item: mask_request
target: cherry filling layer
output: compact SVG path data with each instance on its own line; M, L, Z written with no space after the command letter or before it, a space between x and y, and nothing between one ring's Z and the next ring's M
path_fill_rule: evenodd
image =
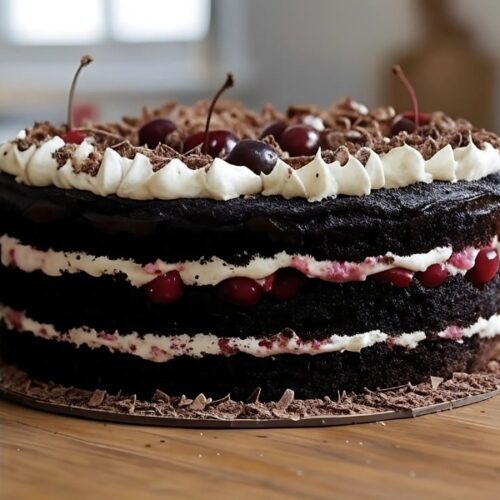
M284 268L279 270L262 280L256 280L246 277L231 277L219 283L215 288L218 297L222 300L240 307L252 307L259 302L264 293L278 301L290 299L297 295L308 279L306 275L307 269ZM489 246L480 249L475 256L470 250L454 253L447 262L458 269L466 272L465 277L476 286L481 286L492 280L498 272L499 266L499 255L496 249ZM450 275L444 263L431 265L423 272L415 272L399 267L383 271L372 275L367 278L399 288L408 288L414 279L418 280L423 287L430 288L436 288L443 284ZM167 304L180 299L183 295L183 286L179 271L171 271L157 277L143 287L151 301L158 304ZM332 281L337 282L360 281L365 280L356 264L335 262L332 265Z
M401 256L388 252L384 256L367 257L361 262L317 260L312 256L291 255L283 251L270 257L255 256L246 265L237 265L226 262L217 257L176 263L168 263L161 260L144 264L128 259L119 259L90 255L83 252L68 252L52 250L40 250L4 234L0 239L1 264L6 267L13 266L25 272L39 271L54 277L66 274L84 273L97 278L104 275L121 275L134 287L142 287L149 300L156 304L168 304L182 299L186 286L211 286L219 299L240 307L253 307L265 296L277 301L283 301L293 298L309 280L320 280L337 283L371 280L379 282L383 286L406 288L416 281L422 286L430 289L439 287L451 277L459 273L475 286L480 287L493 279L498 272L500 247L496 237L482 247L469 247L454 253L451 247L438 247L426 253Z

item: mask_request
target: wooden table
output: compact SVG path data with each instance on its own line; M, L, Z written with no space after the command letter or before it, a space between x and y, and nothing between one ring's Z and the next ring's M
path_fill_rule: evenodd
M10 499L105 498L109 499L182 497L195 498L346 498L479 498L499 498L500 480L500 396L490 401L452 411L413 419L333 428L258 430L193 430L109 424L47 414L0 401L0 499Z

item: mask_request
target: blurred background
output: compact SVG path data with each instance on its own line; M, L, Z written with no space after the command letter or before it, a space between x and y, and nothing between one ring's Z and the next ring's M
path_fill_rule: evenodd
M441 109L452 115L467 118L480 126L500 130L500 88L497 71L500 58L500 2L496 0L121 0L0 0L0 143L36 120L64 121L69 85L82 53L93 54L95 62L83 71L78 87L76 117L113 120L125 115L138 114L143 105L152 106L173 98L189 103L202 97L211 97L229 69L236 75L236 88L227 95L242 99L251 107L259 108L267 101L283 109L290 103L311 103L324 106L346 95L371 106L393 103L398 110L410 109L409 99L390 71L393 64L400 62L416 87L422 110Z

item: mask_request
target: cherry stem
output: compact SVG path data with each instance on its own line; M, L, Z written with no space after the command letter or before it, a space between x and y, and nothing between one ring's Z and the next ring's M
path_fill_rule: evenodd
M89 55L85 55L81 57L80 64L73 78L70 90L68 102L67 121L67 127L69 131L73 130L73 120L72 116L74 95L77 80L82 69L93 61L93 58Z
M209 128L212 114L216 103L221 95L225 90L234 86L234 78L232 73L228 73L225 81L212 100L209 109L205 128L204 135L204 141L202 151L205 155L208 149L209 135Z
M393 73L398 77L405 87L409 94L412 102L414 114L414 120L417 127L419 126L419 113L418 102L415 90L413 86L405 74L403 70L400 65L395 65L392 69Z
M91 132L97 134L98 134L112 138L122 140L123 138L122 136L115 134L111 132L100 129L95 128L93 127L86 126L82 127L79 127L74 130L86 132Z

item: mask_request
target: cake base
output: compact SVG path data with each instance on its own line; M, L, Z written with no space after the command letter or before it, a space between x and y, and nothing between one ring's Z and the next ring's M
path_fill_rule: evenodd
M287 389L278 402L259 403L259 390L254 391L248 402L233 401L229 396L214 401L201 393L194 399L171 397L158 390L150 400L140 400L133 396L111 395L102 390L89 391L35 380L11 365L0 365L0 397L40 410L83 418L121 423L162 426L202 428L258 428L332 426L415 417L451 409L482 401L500 394L500 364L496 361L490 361L487 371L473 374L456 373L448 380L432 376L429 381L416 385L409 384L398 387L355 394L338 393L338 398L295 400L293 391Z
M366 388L372 390L402 385L409 382L416 384L427 381L430 374L447 379L455 372L480 372L500 349L500 337L482 340L477 336L465 339L461 343L447 340L424 340L414 350L386 344L377 344L357 352L332 352L313 356L286 354L261 358L242 353L229 356L207 355L200 358L181 356L164 363L148 361L134 355L111 351L105 347L92 349L84 345L78 347L68 342L48 341L25 332L12 331L0 328L0 352L4 363L13 365L26 372L33 378L45 382L53 381L68 387L72 386L92 391L98 389L114 394L135 395L142 400L148 401L158 389L172 396L184 396L194 399L200 392L219 400L229 393L236 400L245 401L257 386L261 388L260 401L278 401L287 388L293 389L297 398L302 400L329 397L334 398L342 391L360 393Z

